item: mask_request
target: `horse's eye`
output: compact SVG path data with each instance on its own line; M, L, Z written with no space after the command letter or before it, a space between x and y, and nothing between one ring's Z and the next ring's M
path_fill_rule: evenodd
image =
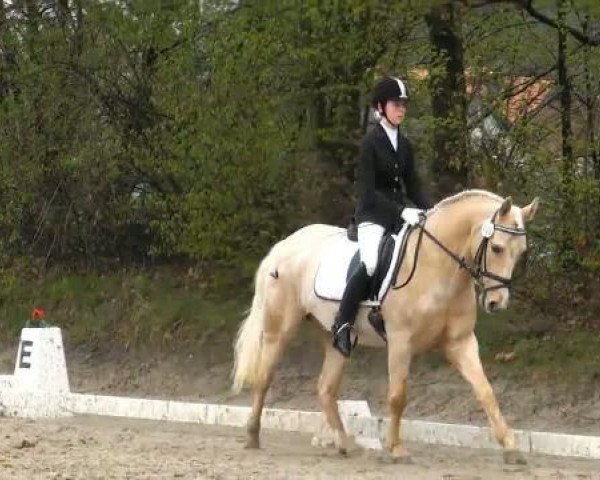
M491 246L491 249L494 254L501 254L504 250L504 248L498 245L495 245L495 244Z

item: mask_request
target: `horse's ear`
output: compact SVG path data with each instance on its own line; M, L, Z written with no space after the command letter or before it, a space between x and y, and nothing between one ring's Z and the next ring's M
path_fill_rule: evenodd
M538 209L539 205L539 198L535 197L533 201L528 205L522 208L522 212L523 218L525 222L530 222L534 217Z
M502 216L507 215L510 210L512 206L512 197L508 196L503 202L499 210L499 215Z

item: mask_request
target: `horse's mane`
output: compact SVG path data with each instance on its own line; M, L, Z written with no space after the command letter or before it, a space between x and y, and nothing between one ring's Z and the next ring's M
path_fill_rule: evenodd
M503 198L495 194L485 190L471 189L472 190L467 190L446 198L437 203L434 208L436 209L459 202L463 200L468 199L475 197L480 197L501 203L505 200Z

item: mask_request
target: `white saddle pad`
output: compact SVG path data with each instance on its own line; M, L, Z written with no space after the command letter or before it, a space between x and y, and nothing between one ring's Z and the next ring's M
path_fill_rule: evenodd
M341 301L346 284L346 277L349 265L358 248L358 242L353 242L348 239L345 231L337 235L332 236L325 247L319 262L314 285L315 294L321 298L328 300ZM363 304L379 304L383 299L390 286L394 270L402 243L407 230L406 223L398 235L392 235L395 240L395 244L390 265L379 291L377 301L364 301Z

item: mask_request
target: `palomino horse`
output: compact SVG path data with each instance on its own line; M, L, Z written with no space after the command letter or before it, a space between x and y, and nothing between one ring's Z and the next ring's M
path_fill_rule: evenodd
M430 210L420 226L428 235L418 235L415 228L407 241L406 253L396 284L402 283L410 275L417 252L417 264L411 280L404 288L391 290L381 305L387 336L389 386L388 403L391 416L386 444L394 458L408 457L400 438L400 421L406 402L407 379L412 356L438 347L471 385L488 418L496 438L503 448L505 462L524 463L525 459L515 448L514 436L503 418L493 391L482 367L474 329L477 316L477 299L488 312L505 309L508 303L510 279L517 261L526 249L525 223L533 219L538 205L538 198L525 207L514 206L510 197L505 199L483 190L469 190L443 200ZM273 377L274 370L286 346L304 319L312 319L319 325L324 349L324 361L318 383L318 396L338 449L344 454L350 444L338 411L337 396L346 359L332 347L330 331L338 303L317 298L314 289L314 281L320 258L328 239L345 231L337 227L316 224L304 227L275 245L261 263L255 276L255 293L249 314L239 329L235 347L234 390L238 391L246 384L254 386L252 413L247 426L247 448L258 448L261 416L266 394ZM374 346L387 345L368 323L366 308L361 308L355 324L359 344Z

